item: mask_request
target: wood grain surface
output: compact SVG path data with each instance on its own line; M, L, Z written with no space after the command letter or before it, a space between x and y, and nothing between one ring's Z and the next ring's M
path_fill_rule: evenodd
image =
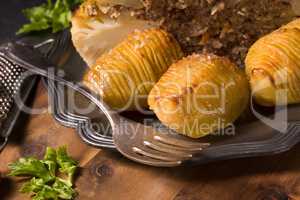
M47 92L40 83L31 104L35 108L44 108L44 114L28 116L24 115L15 130L7 147L0 155L0 200L30 200L29 196L17 192L23 180L7 177L7 165L21 156L42 156L46 147L51 146L55 147L66 144L71 155L80 162L81 167L76 180L76 189L79 194L75 199L80 200L296 200L300 199L300 145L296 146L292 151L276 156L218 162L196 167L174 168L170 169L164 168L155 168L141 165L130 161L122 157L119 153L106 150L101 150L88 146L81 141L74 130L63 127L56 122L48 111Z

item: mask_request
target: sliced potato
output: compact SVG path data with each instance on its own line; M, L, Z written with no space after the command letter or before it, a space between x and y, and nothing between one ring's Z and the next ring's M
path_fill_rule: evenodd
M180 47L175 39L166 32L160 29L149 29L144 31L136 31L128 36L127 39L122 42L109 52L102 55L86 74L84 78L84 83L92 90L99 94L107 104L116 109L129 110L143 108L147 108L147 96L154 85L168 68L173 63L180 59L183 55Z
M247 106L249 97L249 88L247 79L245 73L232 63L226 58L220 57L213 55L198 55L194 54L173 64L154 87L149 95L148 100L150 107L156 114L163 124L180 133L193 138L197 138L205 136L212 133L217 130L224 128L237 119Z
M257 103L266 106L270 106L291 104L300 103L300 87L299 89L300 81L300 19L298 19L269 34L260 39L251 47L245 60L246 66L246 71L251 83L252 92Z

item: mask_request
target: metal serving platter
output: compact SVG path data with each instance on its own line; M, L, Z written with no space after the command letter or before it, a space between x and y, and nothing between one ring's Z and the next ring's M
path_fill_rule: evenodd
M60 84L49 80L43 77L43 82L48 89L49 99L50 104L53 117L60 123L64 126L77 129L78 134L82 140L90 145L101 148L115 149L115 145L113 143L111 127L105 115L98 109L96 109L96 105L85 97L71 88L67 88ZM84 109L90 106L94 108L89 112L81 113L75 110L80 109ZM70 105L73 105L76 104L76 106L70 108ZM75 98L73 99L67 98L71 96Z
M291 106L287 108L277 108L276 112L258 108L254 105L251 111L257 115L250 120L245 122L238 121L235 125L235 130L233 135L218 135L205 137L199 140L201 142L210 142L212 145L204 150L197 156L184 164L200 164L220 160L249 157L263 156L281 153L290 149L300 141L300 106ZM48 87L51 99L50 103L52 107L54 117L61 123L66 126L76 128L81 138L87 143L99 148L106 148L115 149L112 140L110 125L102 112L87 99L71 88L45 80L44 81ZM83 76L88 67L79 56L72 44L71 37L68 30L54 37L54 42L50 44L48 53L46 57L59 68L68 79L80 85ZM141 122L147 121L148 125L163 127L153 114L145 115L135 112L120 113L122 115L136 121ZM77 112L78 107L82 108L89 107L95 108L85 113Z

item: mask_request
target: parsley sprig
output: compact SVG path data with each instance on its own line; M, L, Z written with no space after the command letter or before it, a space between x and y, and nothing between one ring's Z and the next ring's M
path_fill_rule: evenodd
M70 200L74 198L76 194L75 190L73 188L73 179L76 172L77 167L78 163L70 157L67 153L66 147L60 147L56 150L52 148L48 147L43 160L39 160L33 157L27 158L21 158L16 162L9 165L11 171L9 175L12 176L25 176L32 177L28 182L24 183L20 191L31 195L33 200L54 200L63 199ZM66 180L61 178L57 176L57 171L67 176Z
M26 17L30 22L30 23L24 25L18 30L17 34L20 34L51 29L53 33L57 32L69 27L71 19L72 13L72 8L73 8L83 2L83 0L56 0L54 4L51 0L46 1L48 2L35 7L24 9L23 12Z

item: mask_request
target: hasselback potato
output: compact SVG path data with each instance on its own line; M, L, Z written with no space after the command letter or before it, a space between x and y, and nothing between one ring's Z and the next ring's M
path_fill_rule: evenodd
M115 109L130 110L148 107L147 106L147 96L154 85L171 64L175 62L183 56L183 54L179 45L173 37L163 30L155 28L142 31L135 31L127 37L127 39L122 42L110 51L104 54L97 60L95 65L88 70L84 78L84 83L92 90L98 93L108 105Z
M226 58L220 57L213 55L197 55L195 54L185 58L172 65L153 88L148 97L148 102L150 106L162 123L180 133L193 138L198 138L214 132L227 126L239 117L248 104L249 94L249 85L245 73Z
M245 61L246 67L246 72L250 80L253 95L257 103L266 106L270 106L291 104L300 103L300 87L299 89L300 81L300 18L271 33L258 40L250 49Z

